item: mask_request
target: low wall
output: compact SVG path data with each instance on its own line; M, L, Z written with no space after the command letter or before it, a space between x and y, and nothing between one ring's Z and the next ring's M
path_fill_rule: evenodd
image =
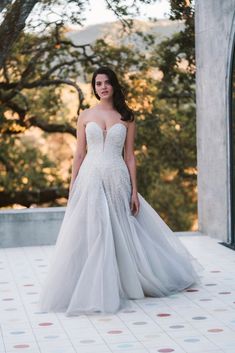
M49 208L34 208L19 210L12 210L0 211L0 248L30 246L53 245L55 244L63 218L65 210L65 207L53 207ZM198 235L203 235L198 232L175 232L176 236L187 235L191 236Z
M12 210L0 211L0 248L10 247L28 246L51 245L55 243L65 211L65 207L52 207L50 208L34 208L18 210Z

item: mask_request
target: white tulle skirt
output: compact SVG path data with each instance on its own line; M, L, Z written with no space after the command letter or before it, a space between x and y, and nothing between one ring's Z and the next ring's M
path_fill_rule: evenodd
M93 312L108 313L114 313L123 308L131 308L131 300L144 298L146 296L157 297L168 296L200 283L199 273L204 269L184 246L180 240L142 196L139 193L140 209L137 216L132 215L130 209L130 186L129 179L122 177L122 184L120 188L120 178L115 178L111 181L107 174L107 180L92 177L87 183L87 176L81 171L74 184L67 206L65 214L50 263L49 272L41 290L39 306L42 311L64 312L67 316Z

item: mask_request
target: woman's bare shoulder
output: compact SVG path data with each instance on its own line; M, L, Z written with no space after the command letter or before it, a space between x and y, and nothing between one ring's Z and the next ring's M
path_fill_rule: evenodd
M79 119L81 123L85 126L87 122L90 118L91 115L93 111L93 108L87 108L85 109L79 113L78 119Z
M79 115L79 118L80 116L83 122L83 124L87 125L85 124L90 120L91 120L92 117L96 111L96 108L94 107L89 107L91 108L87 108L82 111Z

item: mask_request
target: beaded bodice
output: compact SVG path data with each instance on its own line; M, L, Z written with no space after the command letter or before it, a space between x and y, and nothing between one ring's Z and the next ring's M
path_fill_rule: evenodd
M113 157L117 156L121 156L126 135L126 130L127 130L126 126L122 123L116 123L112 125L108 130L104 130L100 127L98 123L92 121L87 123L86 127L87 149L88 154L91 153L95 155L101 154L106 156L103 157L108 157L109 154Z
M86 124L87 153L80 167L79 174L80 174L79 178L88 180L90 186L92 179L96 187L99 179L107 185L110 183L110 187L115 182L119 184L119 186L124 183L129 190L130 177L128 169L122 155L125 140L127 131L127 127L122 123L116 123L106 130L103 130L98 123L91 121Z

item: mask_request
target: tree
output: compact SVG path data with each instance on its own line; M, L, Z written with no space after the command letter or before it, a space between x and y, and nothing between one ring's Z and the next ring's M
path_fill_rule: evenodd
M99 40L93 45L76 46L66 38L66 29L61 22L51 25L45 33L35 34L28 32L22 32L3 66L3 76L0 84L1 114L1 134L4 148L0 153L0 167L3 171L0 182L4 186L0 191L1 207L20 201L21 205L29 206L33 204L56 205L60 197L66 197L68 190L68 180L62 180L56 163L35 147L32 151L32 145L24 137L29 129L34 128L43 131L46 139L55 134L75 136L76 112L84 109L88 105L77 77L83 73L84 81L90 81L93 70L101 64L113 67L118 74L124 87L128 88L127 99L135 110L138 127L136 146L139 191L152 205L174 230L188 229L192 226L196 213L196 157L195 134L195 69L193 17L194 11L192 4L186 5L185 1L171 1L171 19L184 20L184 30L170 38L165 40L158 46L154 43L154 38L138 33L151 51L147 57L141 51L122 46L109 45L103 40ZM61 97L65 87L70 87L77 96L77 108L72 117L68 121L66 109ZM162 74L161 81L153 75L156 70ZM41 162L32 164L33 168L29 168L31 159Z
M122 47L118 49L109 47L102 41L98 41L94 47L90 45L75 45L64 36L64 26L60 22L43 35L22 32L19 36L18 40L8 58L4 63L2 79L0 83L0 96L1 104L0 121L1 143L3 147L0 153L0 157L2 173L0 179L2 186L0 190L0 207L18 203L27 207L35 203L50 202L68 194L68 181L60 179L58 173L54 173L55 164L36 150L34 154L24 135L31 127L36 127L48 134L53 133L66 133L76 136L76 128L77 112L86 107L82 90L76 81L79 74L85 70L89 74L96 67L103 64L113 65L114 59L123 62L122 72L134 65L140 64L144 56L139 54L134 54L127 48ZM77 93L77 108L71 121L65 119L64 107L61 98L61 93L65 86L71 86ZM37 168L32 169L28 167L29 160L28 156L41 162Z
M2 69L4 62L7 57L12 46L25 26L26 20L33 8L38 1L39 0L16 0L11 6L11 1L5 0L0 6L0 10L3 11L7 7L8 9L5 17L0 27L0 69Z
M155 208L160 210L161 215L174 230L190 229L195 221L197 214L197 197L196 188L197 184L196 133L195 90L195 65L194 10L193 1L182 1L171 0L171 7L170 20L184 20L184 29L178 33L160 43L157 47L153 47L150 66L159 68L162 78L156 84L156 95L151 108L151 113L145 116L143 124L145 128L139 129L139 139L144 147L144 153L140 154L139 171L139 184L148 199Z

